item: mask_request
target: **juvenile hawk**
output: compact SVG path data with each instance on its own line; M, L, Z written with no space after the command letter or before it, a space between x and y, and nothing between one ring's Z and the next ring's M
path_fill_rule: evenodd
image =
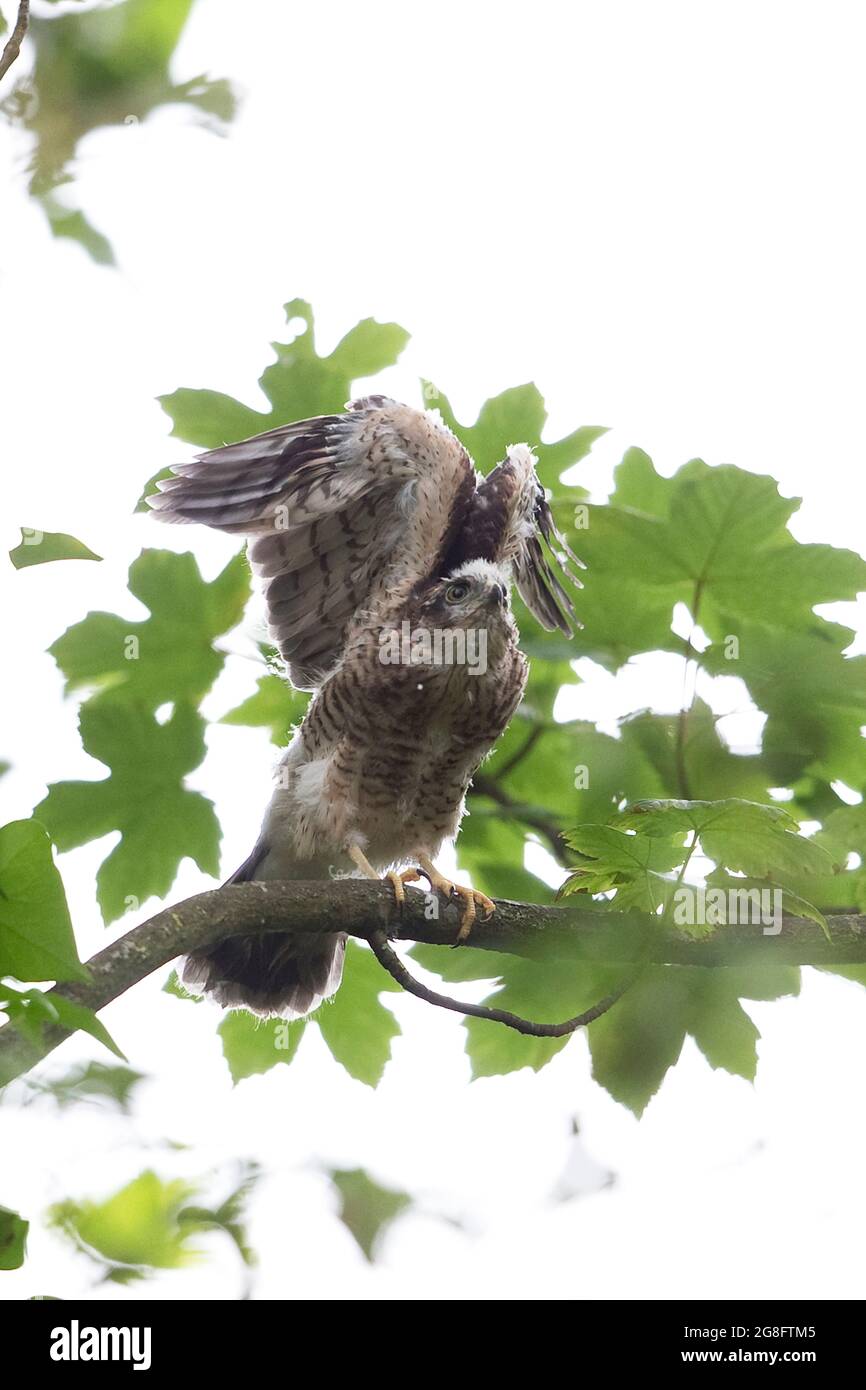
M356 870L377 878L385 872L401 898L403 882L424 875L434 889L459 896L464 903L460 939L468 935L478 907L494 910L484 894L448 882L433 865L441 846L457 834L471 777L510 720L522 696L528 673L508 601L511 581L542 626L572 635L573 608L542 543L565 569L572 557L556 528L528 445L516 444L485 479L477 473L465 449L439 418L376 395L351 403L346 413L294 423L207 453L177 468L150 503L162 521L199 523L250 536L250 563L264 590L271 633L295 686L316 692L278 768L277 783L257 845L231 881L310 879ZM230 939L187 959L184 978L228 1007L244 1007L262 1015L302 1016L338 989L345 946L344 934L312 938L274 933Z

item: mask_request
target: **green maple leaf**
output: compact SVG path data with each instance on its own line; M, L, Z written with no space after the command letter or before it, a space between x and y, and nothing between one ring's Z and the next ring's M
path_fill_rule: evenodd
M77 539L67 534L43 532L29 528L21 528L22 539L20 544L8 553L13 566L17 569L59 560L76 559L98 561L102 558Z
M686 1035L692 1035L710 1064L751 1080L755 1077L757 1030L739 1003L740 999L772 999L799 992L799 972L792 967L757 965L748 968L706 969L662 966L650 968L607 1013L587 1028L594 1077L614 1097L639 1115L658 1089L668 1069L677 1062ZM484 1001L537 1021L558 1022L579 1014L612 992L622 980L621 967L534 961L466 948L452 955L434 947L414 947L411 956L449 982L497 977L498 990ZM560 1038L532 1038L487 1020L466 1019L465 1028L473 1078L505 1074L527 1067L539 1071L577 1035Z
M713 638L737 630L738 619L759 620L790 632L805 624L820 624L813 611L816 604L854 598L866 585L866 561L853 552L822 545L799 545L786 528L798 500L781 498L774 480L726 465L711 468L698 459L687 464L671 479L661 478L641 450L629 450L616 472L616 487L606 507L580 505L580 525L571 503L559 502L556 519L588 569L576 607L584 628L576 640L581 652L614 669L639 651L684 649L669 629L675 604L682 601Z
M586 655L613 671L638 653L654 650L683 651L683 642L670 630L674 606L691 598L693 585L670 554L666 522L613 506L602 506L561 502L553 508L558 524L571 547L587 565L581 592L576 596L575 607L582 626L574 642L574 656Z
M93 1010L59 994L48 1000L56 1013L60 1024L67 1029L85 1032L101 1043L112 1053L122 1061L127 1061L126 1056Z
M259 377L259 385L271 408L267 411L254 409L223 393L183 388L158 399L173 421L172 435L206 449L219 447L295 420L342 411L356 379L375 374L394 363L410 337L398 324L364 320L348 332L327 358L316 353L312 307L305 300L295 299L285 305L287 320L303 319L305 329L290 343L272 343L277 358Z
M261 1020L242 1010L231 1012L221 1023L218 1030L233 1082L264 1072L281 1063L290 1063L294 1058L306 1027L317 1026L333 1057L356 1079L372 1087L377 1085L390 1058L392 1040L401 1031L392 1013L381 1004L379 997L383 992L400 992L400 987L380 966L370 951L350 940L348 944L343 981L334 999L325 1001L311 1018L286 1024L283 1020Z
M204 721L190 708L179 704L168 722L159 725L148 709L123 701L103 699L83 705L79 721L84 749L111 770L103 781L54 783L34 814L46 827L60 850L70 850L118 829L123 837L101 865L97 875L97 895L107 924L151 896L163 897L169 890L182 860L190 856L205 874L218 874L220 829L211 801L182 785L184 777L200 763L204 755Z
M301 721L309 701L308 694L296 690L282 677L272 672L259 678L256 693L221 717L219 723L238 726L263 727L269 729L272 742L278 746L287 746L293 727Z
M721 1069L753 1081L757 1064L756 1044L760 1033L739 1002L742 997L774 998L798 991L798 973L782 968L752 984L751 972L664 967L653 967L608 1012L589 1027L589 1039L594 1077L609 1093L639 1116L658 1089L668 1069L677 1062L686 1036L691 1035L712 1067Z
M213 648L213 641L239 623L249 595L249 571L242 554L234 557L211 583L203 581L194 556L167 551L146 550L130 565L128 590L150 610L150 617L140 622L104 612L92 612L57 639L49 649L66 678L67 691L90 685L122 694L150 709L182 699L197 702L210 688L224 664L224 656Z
M497 991L484 999L484 1003L537 1022L558 1023L582 1013L610 994L620 983L624 970L600 965L551 965L509 957L499 976ZM573 1039L575 1033L559 1037L531 1037L487 1020L470 1018L465 1021L466 1042L473 1078L501 1074L528 1067L538 1072Z
M425 407L438 409L443 419L465 446L483 472L488 472L505 457L507 446L518 443L529 443L538 457L538 472L543 485L555 491L563 472L588 454L594 442L606 432L606 427L580 427L554 443L540 442L547 418L545 402L534 382L510 388L484 402L474 425L465 425L458 422L447 397L432 383L424 381L422 385Z
M400 1027L391 1011L380 1002L381 993L401 993L401 987L382 968L369 949L350 940L348 944L343 981L336 995L321 1005L314 1018L333 1057L356 1079L371 1087L378 1086L390 1057L393 1038L400 1034Z
M671 501L676 485L673 481L658 474L650 457L642 449L633 447L626 451L621 461L614 470L614 488L609 498L610 505L641 512L654 517L665 518L669 515Z
M564 830L581 821L606 820L626 796L639 790L646 795L660 795L663 789L659 774L638 744L599 732L594 725L581 721L542 723L543 730L527 754L511 766L511 760L525 747L528 734L526 726L515 720L498 744L488 763L483 766L483 778L493 778L515 802L531 808ZM461 831L458 847L472 824L468 821ZM519 809L509 813L520 819Z
M265 1073L279 1063L290 1064L295 1057L306 1026L305 1020L298 1020L288 1024L281 1020L261 1019L241 1009L226 1013L217 1030L222 1046L222 1050L234 1084L251 1076Z
M740 676L757 706L768 715L763 735L763 756L774 786L787 786L805 773L817 774L829 781L839 778L854 788L866 783L866 747L860 731L866 706L866 656L845 657L842 650L853 639L853 632L822 620L815 620L808 630L793 631L774 628L763 622L740 620L729 614L719 625L736 638L736 646L720 641L701 654L702 665L712 674Z
M53 861L50 840L44 827L32 821L16 821L0 827L0 976L9 975L24 981L67 980L86 980L90 977L78 957L62 880Z
M497 989L483 1001L537 1022L557 1023L581 1013L609 994L622 981L622 967L538 961L465 946L456 951L434 946L416 945L411 948L411 958L450 985L482 980L494 981ZM539 1071L569 1043L574 1034L557 1037L533 1037L486 1019L466 1018L464 1025L473 1078L509 1073L527 1067Z
M669 839L652 839L638 835L629 835L609 826L583 824L567 832L566 839L570 847L586 859L561 889L565 896L578 891L593 893L604 892L613 886L635 880L645 883L648 875L664 874L680 864L684 858L683 835L673 832ZM654 908L657 901L649 895L649 907ZM629 897L629 905L633 905L633 899ZM621 899L617 905L624 905Z
M615 819L616 826L639 832L637 837L665 837L692 832L698 836L703 852L717 863L737 872L771 880L776 873L827 873L831 867L831 858L820 844L797 834L797 823L782 806L760 804L733 798L717 801L636 801Z

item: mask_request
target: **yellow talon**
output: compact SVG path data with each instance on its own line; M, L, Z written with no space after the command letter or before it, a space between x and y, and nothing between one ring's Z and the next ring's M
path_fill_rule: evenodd
M375 870L360 848L352 845L348 850L348 855L365 876L379 882L387 880L391 883L394 890L396 904L399 911L405 901L404 883L417 879L420 875L418 869L408 869L401 872L389 871L382 875Z
M405 893L404 884L418 879L421 875L417 869L411 868L399 872L391 870L383 874L383 879L390 881L394 889L396 903L399 910L405 901Z
M387 880L392 884L398 909L402 908L405 898L404 883L415 881L422 877L428 880L431 890L449 898L462 900L463 910L454 946L462 944L468 939L478 915L478 907L483 908L485 915L483 920L489 920L495 911L495 903L481 891L455 883L441 874L427 856L419 855L419 867L413 867L400 871L388 871L382 876L371 865L359 847L355 846L348 849L349 856L366 877L379 881Z
M454 946L462 944L468 939L478 914L478 907L484 908L485 914L484 920L489 920L495 911L495 904L490 898L479 890L455 883L448 879L437 870L430 859L425 856L419 856L421 871L428 881L432 890L437 891L448 897L461 899L463 903L463 910Z
M481 891L455 885L455 889L458 895L464 898L465 907L454 946L463 944L470 934L478 913L479 906L484 909L483 921L488 921L495 911L495 905L491 899Z

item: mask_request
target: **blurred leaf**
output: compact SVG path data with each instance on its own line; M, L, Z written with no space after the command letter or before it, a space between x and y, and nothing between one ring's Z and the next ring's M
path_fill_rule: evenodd
M211 687L224 664L224 655L214 649L212 641L240 623L249 594L249 571L243 555L236 555L211 583L203 580L193 555L145 549L129 570L129 591L150 610L150 617L141 622L102 612L92 612L57 639L49 649L66 678L67 690L91 685L130 697L152 710L167 702L185 699L197 702Z
M508 820L500 807L494 807L489 815L484 813L485 800L479 792L473 798L471 815L466 818L458 841L458 860L460 867L470 876L473 886L490 895L520 901L550 902L552 896L550 888L523 867L525 830L519 819L520 807L516 806L512 814L518 819ZM438 911L438 898L433 897L430 902L435 902Z
M373 376L393 365L408 343L410 334L396 323L381 324L370 317L361 321L346 333L328 358L322 360L329 363L334 369L345 373L347 381ZM307 320L309 326L312 331L312 314L307 318L308 305L303 301L296 300L286 306L287 315L291 317L291 311ZM312 353L312 338L308 346Z
M219 722L228 725L264 727L269 729L272 742L282 748L288 744L292 729L302 719L309 702L309 694L294 689L286 679L276 674L271 673L259 678L256 693L221 717Z
M124 0L117 4L58 14L43 12L32 17L29 37L36 53L33 77L23 77L0 107L8 119L26 128L33 137L30 192L42 202L54 234L76 240L96 261L107 264L113 261L110 245L79 210L60 203L53 190L70 182L80 141L92 130L108 127L131 128L164 105L181 105L194 112L202 124L219 133L234 115L234 95L224 78L214 81L201 74L177 84L171 81L168 68L192 8L192 0Z
M583 587L574 604L582 627L575 640L575 656L585 655L614 671L635 654L656 650L683 651L683 643L670 630L675 603L691 601L695 583L671 552L669 525L658 519L610 506L580 506L587 523L579 529L573 527L573 506L561 504L554 508L556 519L570 545L587 565Z
M70 781L53 784L34 813L63 852L119 829L123 837L101 865L97 877L97 895L107 924L152 896L163 897L170 888L182 860L188 855L205 874L218 875L220 830L211 801L182 785L184 777L200 763L204 755L204 721L189 706L177 705L169 721L159 725L148 710L130 703L102 699L84 704L79 717L83 748L111 770L103 781Z
M740 798L750 801L769 801L769 774L761 755L747 756L733 753L718 734L718 718L703 700L697 698L685 717L682 761L687 784L698 796L708 799ZM678 746L680 716L641 710L629 716L620 723L621 742L628 748L639 750L657 774L660 790L653 795L674 797L680 792L680 772ZM639 787L640 781L634 780L631 785Z
M163 1180L154 1171L148 1170L102 1202L69 1199L54 1206L50 1212L50 1221L87 1252L115 1264L136 1267L170 1269L181 1268L195 1261L199 1253L188 1243L199 1227L180 1221L182 1209L197 1196L196 1186L183 1180Z
M0 976L11 975L22 981L60 980L86 980L90 977L78 957L62 881L53 860L50 841L44 827L32 821L16 821L0 827Z
M68 559L81 559L98 561L103 559L74 537L60 533L46 533L30 528L21 528L22 541L19 545L8 553L14 568L19 569L52 561Z
M91 1062L73 1068L63 1075L52 1080L40 1083L39 1090L44 1094L51 1096L61 1108L84 1101L104 1101L125 1115L130 1115L134 1090L145 1077L142 1073L128 1066L103 1064L98 1062Z
M494 981L509 970L515 963L515 958L507 954L485 949L479 949L467 944L454 951L451 947L435 946L415 943L407 953L424 968L448 983L459 983L478 980Z
M395 1219L412 1205L412 1199L407 1193L383 1187L377 1183L362 1169L340 1170L329 1170L329 1176L340 1197L340 1218L355 1240L368 1262L374 1263L385 1234Z
M611 1011L591 1025L590 1040L594 1079L619 1101L639 1116L658 1089L668 1069L677 1062L685 1037L685 1021L683 1016L687 1006L687 991L679 977L654 970L636 983ZM736 1049L737 1060L742 1061L740 1050Z
M244 1264L251 1269L257 1262L257 1255L250 1245L246 1227L245 1214L246 1204L261 1176L261 1169L256 1162L246 1162L241 1165L241 1178L225 1199L216 1207L194 1206L186 1207L179 1214L179 1222L196 1230L218 1229L226 1233L233 1242Z
M823 826L816 838L829 853L835 864L841 866L845 864L850 853L856 853L866 863L866 801L858 804L842 806L832 812L824 818Z
M51 192L44 192L37 200L43 208L53 235L57 238L70 240L79 244L95 263L113 267L116 263L113 249L107 238L93 225L82 211L65 205Z
M35 1047L39 1047L43 1040L43 1031L46 1025L56 1025L59 1021L59 1016L49 996L44 992L34 987L19 991L9 984L0 982L0 1007L6 1014L10 1024L19 1034ZM0 1084L4 1084L13 1079L13 1074L0 1068Z
M750 877L729 875L723 870L717 869L706 876L707 887L721 887L730 893L747 894L771 890L777 886L770 880ZM830 941L830 931L824 913L811 901L785 887L779 887L783 911L788 914L814 921L821 929L826 938Z
M821 967L822 973L826 973L836 975L858 984L866 986L866 965L847 966Z
M0 1270L13 1270L21 1267L26 1256L26 1242L30 1224L14 1212L0 1205Z

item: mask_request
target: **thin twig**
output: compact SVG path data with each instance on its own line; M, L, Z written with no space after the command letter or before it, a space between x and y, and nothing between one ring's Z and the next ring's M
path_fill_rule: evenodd
M514 770L527 756L545 731L544 725L535 724L527 738L524 742L507 761L496 769L495 778L500 781Z
M3 77L18 57L20 52L21 45L28 29L30 13L30 7L29 0L20 0L16 23L0 57L0 80Z
M553 855L562 866L568 868L574 867L564 839L564 833L552 818L545 813L520 802L501 787L496 777L485 774L477 774L473 780L472 791L477 795L486 796L508 812L509 816L538 833L547 843Z
M462 1002L429 989L413 976L389 945L386 933L381 929L369 934L368 944L383 968L408 992L428 1003L460 1014L503 1024L525 1035L537 1037L563 1037L591 1023L608 1011L623 995L643 970L643 965L635 971L611 994L579 1015L560 1023L548 1024L527 1020L508 1011L483 1005Z

